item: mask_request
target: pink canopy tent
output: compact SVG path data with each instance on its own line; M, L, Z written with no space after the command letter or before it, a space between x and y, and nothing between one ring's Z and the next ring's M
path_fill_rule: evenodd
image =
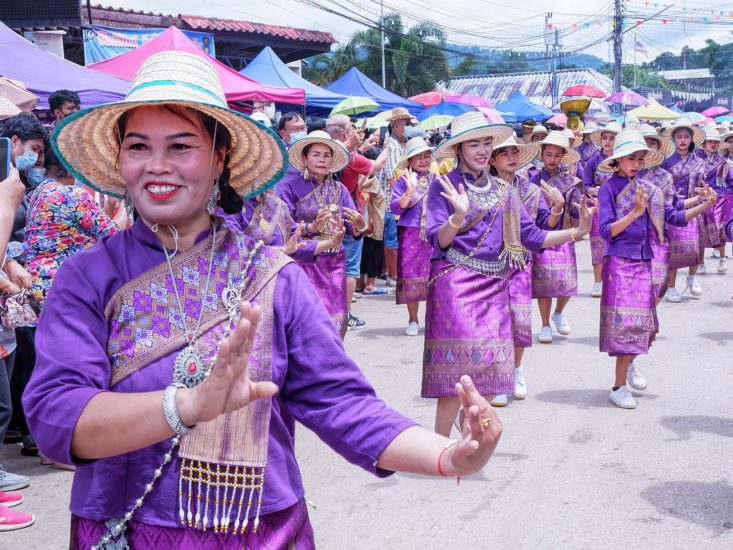
M182 51L200 56L208 61L216 70L222 82L226 97L228 102L257 100L291 104L305 104L305 90L296 88L286 88L263 85L235 71L204 52L178 29L171 27L145 44L131 51L95 64L89 65L88 68L114 75L129 81L133 80L141 64L150 56L163 51Z

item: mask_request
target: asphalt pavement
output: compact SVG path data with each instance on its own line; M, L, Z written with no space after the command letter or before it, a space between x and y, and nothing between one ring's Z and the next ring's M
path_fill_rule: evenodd
M686 294L681 304L662 303L659 309L661 332L649 355L636 361L648 381L648 390L635 393L639 406L634 410L619 410L608 401L615 362L598 351L599 302L588 295L592 284L588 241L578 244L580 293L565 310L573 333L548 345L536 343L525 353L524 368L529 388L528 398L499 410L505 430L496 452L483 472L460 481L397 474L381 480L346 462L306 429L297 427L296 445L319 549L388 549L500 548L521 549L733 549L733 408L730 401L733 394L733 266L729 275L712 274L699 277L705 293L698 299ZM366 329L346 335L346 348L386 403L431 429L436 402L420 398L423 337L404 336L408 312L390 296L364 297L352 309L368 323ZM7 469L33 477L21 509L36 514L36 524L25 530L0 534L0 548L59 549L68 547L68 499L72 474L37 464L39 460L20 457L18 446L5 446L0 456ZM535 342L540 326L535 306L534 326ZM718 260L707 259L708 270L714 272Z

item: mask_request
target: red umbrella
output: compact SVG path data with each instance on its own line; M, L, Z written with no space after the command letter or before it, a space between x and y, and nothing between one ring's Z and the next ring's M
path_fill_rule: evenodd
M444 97L446 102L459 103L479 108L493 109L494 107L490 101L480 96L469 94L457 94Z
M708 117L715 117L727 114L731 111L723 106L713 106L703 111L702 114Z
M585 84L570 87L562 93L562 96L583 96L599 98L605 98L608 94L597 88L593 86Z
M448 93L440 91L434 90L429 92L410 97L409 99L413 101L419 102L428 107L439 104L446 98L447 94Z

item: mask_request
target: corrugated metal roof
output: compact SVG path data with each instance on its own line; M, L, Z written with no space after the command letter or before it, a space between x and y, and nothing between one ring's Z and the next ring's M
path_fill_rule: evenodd
M668 80L676 80L699 79L713 78L714 75L710 72L709 68L701 68L699 69L673 70L665 71L659 71L658 75L663 77Z
M552 75L548 72L531 72L500 75L457 77L445 83L441 83L441 88L446 90L451 94L474 94L485 98L496 104L508 99L514 92L518 90L531 101L551 108L551 83ZM610 95L613 91L613 81L608 77L592 69L565 69L557 71L557 77L559 94L572 86L580 84L589 84L596 87Z
M315 31L304 29L237 20L216 18L180 14L181 20L193 29L197 30L241 32L270 35L288 39L312 42L321 42L330 44L335 42L333 35L329 32Z

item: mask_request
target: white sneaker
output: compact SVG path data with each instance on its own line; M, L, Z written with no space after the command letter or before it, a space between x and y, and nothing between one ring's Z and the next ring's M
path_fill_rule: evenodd
M515 368L515 389L513 395L515 399L521 400L525 398L527 394L527 387L521 366L517 368Z
M413 321L409 323L408 327L404 331L407 336L417 336L419 332L419 328L418 323Z
M697 274L701 275L705 275L706 273L706 267L704 263L703 263L698 266Z
M681 303L682 299L676 288L673 287L668 289L665 295L665 301L672 303Z
M386 286L391 287L396 287L397 281L394 279L388 276L386 280Z
M551 317L559 334L564 335L568 335L571 333L571 329L564 316L563 313L554 312Z
M552 343L553 339L553 335L552 330L550 326L542 326L539 336L539 343Z
M610 393L609 398L612 403L618 407L626 409L632 409L636 408L636 402L625 384L616 390Z
M627 382L633 389L638 390L645 390L647 387L647 383L645 379L638 370L633 362L629 366L627 374Z
M711 256L713 258L720 258L720 255L717 249L713 249Z
M727 272L727 268L728 268L727 264L727 260L725 258L721 258L719 261L719 265L718 266L717 271L719 274L723 274Z
M697 281L695 275L688 275L686 278L686 283L690 290L691 295L696 296L702 296L703 291L701 287Z
M496 395L490 402L490 404L494 407L503 407L507 406L508 402L508 398L507 395Z
M600 282L594 282L591 292L591 297L598 298L602 297L602 283Z

